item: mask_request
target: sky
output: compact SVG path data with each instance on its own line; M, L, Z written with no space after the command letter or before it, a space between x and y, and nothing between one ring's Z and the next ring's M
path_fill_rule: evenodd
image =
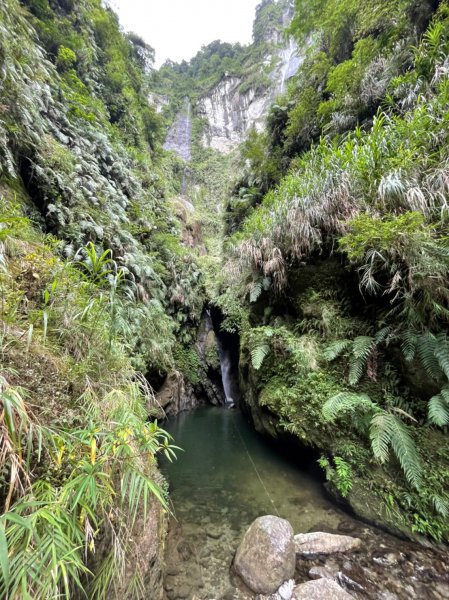
M184 59L188 60L195 55L202 46L218 39L225 42L239 42L243 44L251 42L253 21L256 7L260 0L110 0L109 3L118 14L122 25L126 31L134 31L156 50L156 66L158 67L168 58L178 62Z

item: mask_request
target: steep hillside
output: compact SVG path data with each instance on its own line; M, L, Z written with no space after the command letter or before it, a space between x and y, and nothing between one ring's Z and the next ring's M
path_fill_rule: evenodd
M301 445L317 451L331 489L360 515L384 525L448 541L448 468L449 450L445 433L449 422L448 381L449 252L447 242L447 115L449 15L447 4L435 2L297 2L291 32L308 47L306 58L284 97L270 111L267 133L251 136L242 150L249 166L228 206L225 251L228 276L217 301L225 313L227 326L241 332L240 377L246 404L258 428L278 437L288 432Z
M149 589L156 599L162 594L160 542L164 527L165 485L157 471L156 455L170 452L170 439L148 415L154 408L154 398L147 381L136 370L146 374L149 382L155 384L174 366L173 346L200 319L202 295L195 257L181 241L181 228L168 199L173 193L172 167L160 148L162 122L147 102L152 50L136 37L122 35L115 15L96 0L87 2L7 0L0 4L0 276L1 280L0 485L0 596L11 598L69 598L85 590L89 598L117 595L133 598L146 597Z

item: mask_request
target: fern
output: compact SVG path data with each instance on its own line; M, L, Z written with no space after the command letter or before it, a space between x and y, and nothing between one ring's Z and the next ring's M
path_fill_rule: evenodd
M254 282L251 288L250 293L250 302L253 303L257 301L260 296L262 292L263 286L263 284L261 280Z
M394 416L386 411L381 411L373 416L370 426L370 437L372 450L375 457L380 463L384 463L387 461L389 454L389 449L392 437Z
M441 373L439 362L435 354L437 347L437 341L434 335L429 332L427 332L417 338L417 345L418 355L428 375L433 379L437 379Z
M401 466L407 480L413 487L420 488L422 474L421 466L417 450L414 442L412 438L409 434L405 426L398 418L394 417L391 423L391 446Z
M436 512L440 515L444 517L448 517L449 515L449 505L447 500L436 494L432 494L432 502Z
M342 413L354 411L356 409L368 410L369 409L373 410L376 406L366 394L359 394L348 392L340 392L327 400L322 409L322 413L325 420L331 421L333 420Z
M349 379L349 383L352 385L356 385L360 380L363 375L367 361L376 343L374 338L369 336L359 336L354 339L352 352L352 356L350 360Z
M251 358L252 366L255 370L259 370L262 365L264 360L269 353L270 352L270 348L267 344L263 344L258 346L251 350Z
M352 343L350 340L337 340L331 344L325 349L324 354L325 359L330 362L334 360L342 354Z
M435 356L441 369L447 378L449 379L449 341L445 333L437 335L436 342Z
M436 395L431 398L428 405L428 418L431 423L441 427L447 425L449 422L449 386L447 385Z
M413 360L416 354L417 338L416 334L412 331L408 329L402 334L402 338L401 349L403 354L406 361L409 362Z

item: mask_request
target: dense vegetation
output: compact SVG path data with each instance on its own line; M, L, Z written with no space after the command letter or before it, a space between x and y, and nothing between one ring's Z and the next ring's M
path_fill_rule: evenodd
M170 122L176 112L182 108L185 97L193 104L203 95L211 90L227 75L239 77L242 81L240 88L243 93L252 87L259 91L263 90L273 84L269 76L275 65L274 50L282 39L283 17L285 12L291 10L292 0L281 0L277 3L270 0L264 0L257 7L253 30L253 43L249 45L233 44L216 40L205 46L188 62L174 63L168 60L159 70L154 72L152 79L152 89L170 101L165 106L164 112ZM269 55L272 60L264 61Z
M374 1L296 0L290 31L304 50L304 62L285 93L269 111L266 133L251 132L238 157L202 147L202 119L194 117L190 165L161 149L167 125L187 100L193 105L228 73L242 78L242 89L267 87L274 64L259 65L279 42L279 27L289 2L265 0L258 6L251 47L212 42L188 63L164 65L158 73L152 70L153 50L136 35L121 32L116 16L98 0L4 0L0 5L0 292L1 311L0 434L0 596L8 598L105 597L145 597L140 561L133 560L135 532L156 505L168 509L165 485L156 468L158 454L174 455L173 441L150 417L154 408L153 385L176 367L194 387L207 376L193 343L205 302L213 302L224 314L223 329L240 333L242 390L249 409L270 432L287 432L317 452L332 489L362 516L443 541L449 541L449 444L448 234L449 7L435 0ZM220 206L227 197L229 181L237 172L240 177L228 199L223 249ZM148 97L170 100L161 116L148 102ZM216 348L210 348L209 364L218 369Z
M0 5L0 191L1 367L0 380L0 597L37 598L71 597L84 589L90 598L105 597L113 592L135 598L143 595L141 561L130 561L134 551L132 533L156 501L166 505L166 491L155 466L158 452L171 453L171 441L161 428L147 419L154 400L149 384L137 371L144 372L151 383L172 368L175 341L198 322L203 301L195 257L181 242L180 225L169 200L176 186L171 159L164 159L160 144L163 123L147 101L152 50L136 36L121 34L116 16L97 0L82 2L35 0L7 0Z
M442 540L449 540L448 447L445 430L449 424L449 347L447 333L449 306L447 214L449 12L446 3L430 2L297 2L291 32L308 47L305 61L286 94L271 109L266 134L251 134L242 151L249 167L228 206L225 255L229 257L219 304L227 315L224 326L240 330L242 382L248 403L268 421L274 415L282 428L322 452L321 463L335 491L366 517ZM372 510L367 512L360 499L369 485Z

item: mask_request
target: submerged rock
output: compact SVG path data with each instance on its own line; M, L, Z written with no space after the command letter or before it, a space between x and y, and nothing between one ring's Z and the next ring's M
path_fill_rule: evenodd
M360 547L361 543L361 539L348 536L318 532L313 533L299 534L294 537L296 554L305 557L312 557L319 554L331 554L341 552L348 552L353 551Z
M353 596L348 593L335 582L333 580L326 578L321 578L321 579L304 583L297 586L296 587L293 592L292 600L352 600Z
M276 516L267 515L255 520L245 534L234 559L234 569L248 587L257 594L271 594L277 591L282 584L293 577L295 569L295 550L293 530L289 522Z

